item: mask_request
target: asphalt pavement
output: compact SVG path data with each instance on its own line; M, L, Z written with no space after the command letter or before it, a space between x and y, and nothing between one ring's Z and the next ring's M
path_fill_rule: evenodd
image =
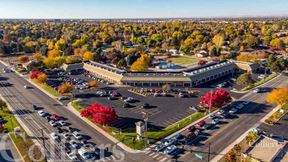
M203 158L201 159L197 158L194 153L186 152L186 154L180 157L179 160L184 162L189 161L197 162L198 161L208 161L209 144L210 142L210 160L212 160L215 156L219 154L227 147L237 139L243 134L257 123L270 111L275 107L265 103L266 93L256 93L250 92L238 100L248 101L252 102L244 108L244 109L240 111L236 118L230 121L229 124L222 125L216 132L212 134L207 134L208 138L206 140L202 141L194 146L192 150L202 152L201 154ZM281 75L277 78L263 85L263 87L272 88L280 87L288 85L288 77L286 73Z
M31 137L42 143L41 136L41 129L43 129L46 140L46 148L51 151L47 154L54 155L53 161L59 161L67 160L67 157L63 153L59 145L54 143L54 141L49 140L50 133L56 132L56 129L51 126L47 121L47 120L39 116L37 112L32 109L32 104L36 104L44 108L43 111L53 114L54 113L58 115L66 118L71 123L73 128L79 129L81 134L91 136L91 141L97 144L98 146L103 145L110 145L114 146L116 144L113 143L107 138L101 134L92 127L88 125L81 119L71 112L64 106L60 105L58 102L51 98L24 79L16 74L12 72L13 73L1 73L1 84L5 84L5 82L9 82L12 85L8 86L0 86L0 93L5 99L13 108L15 113L21 118L22 122L21 124L25 125L31 132L35 136ZM141 160L143 161L152 162L150 157L145 156L145 154L129 154L117 146L115 146L117 150L121 151L124 155L124 159L121 161L127 161L132 162ZM110 161L114 161L121 160L119 152L118 154L108 153L106 157L102 160ZM28 85L33 88L29 89L25 89L23 85ZM0 69L4 68L4 64L0 64Z

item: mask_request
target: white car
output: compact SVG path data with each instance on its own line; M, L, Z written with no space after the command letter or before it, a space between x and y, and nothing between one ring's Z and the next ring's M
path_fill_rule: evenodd
M236 113L238 110L239 109L231 108L233 109L229 110L229 113L232 114Z
M57 127L57 123L54 121L52 120L48 123L53 127Z
M59 134L58 136L55 132L51 133L50 135L53 140L60 140Z
M176 150L178 148L174 145L170 145L172 146L168 146L164 151L165 154L170 154Z
M29 89L30 87L26 85L24 85L25 90L26 89Z
M75 131L72 133L74 137L78 140L84 139L83 138L83 137L79 132Z
M42 117L44 117L46 113L44 111L40 110L39 112L38 110L38 114Z
M65 121L61 120L60 119L59 124L62 126L68 125L67 124Z
M67 153L66 154L70 160L74 161L78 161L79 160L77 156L77 153L75 151L71 151L73 152Z

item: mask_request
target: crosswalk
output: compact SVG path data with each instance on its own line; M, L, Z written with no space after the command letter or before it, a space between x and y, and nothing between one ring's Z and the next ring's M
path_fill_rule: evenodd
M176 114L173 116L172 116L164 121L160 122L159 125L163 127L166 127L186 117L192 114L192 111L188 109L187 110L181 113Z
M154 160L156 161L154 162L168 162L172 161L171 158L172 157L168 157L170 156L164 154L164 153L153 151L151 148L149 151L148 149L145 153L146 155L150 157Z

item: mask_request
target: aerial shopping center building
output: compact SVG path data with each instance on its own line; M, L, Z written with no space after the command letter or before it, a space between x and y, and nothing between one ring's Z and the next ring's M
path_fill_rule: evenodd
M88 71L92 74L99 78L103 79L115 84L124 85L136 86L151 87L157 87L161 86L165 84L169 84L176 87L193 87L225 76L230 75L236 72L240 69L244 69L247 71L253 71L257 67L253 64L240 62L236 62L231 60L226 60L222 61L218 61L209 63L205 65L190 68L176 71L171 70L163 71L133 72L119 69L108 65L95 62L91 61L89 62L80 63L73 65L66 65L65 70L73 70L83 68Z

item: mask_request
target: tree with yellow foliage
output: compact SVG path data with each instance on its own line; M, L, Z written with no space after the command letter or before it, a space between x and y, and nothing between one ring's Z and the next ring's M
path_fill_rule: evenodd
M50 50L54 49L54 44L55 44L53 40L48 40L47 43L48 49Z
M251 62L255 62L260 59L258 58L257 54L239 54L241 55L237 56L237 61Z
M48 68L52 68L55 67L56 64L55 63L54 59L50 57L48 57L43 60L44 65Z
M89 61L94 60L94 53L90 52L91 51L86 51L83 55L83 60L85 61Z
M66 44L66 41L63 39L59 39L55 44L55 49L62 51L63 51Z
M27 56L21 56L18 58L18 62L22 64L23 63L27 63L29 61L29 57Z
M288 88L278 88L276 89L275 89L270 93L267 95L266 101L269 103L280 105L284 105L284 104L288 103Z
M56 49L52 49L54 50L49 50L48 53L48 57L51 58L55 58L60 56L60 51Z
M65 58L65 62L66 64L70 64L78 62L80 60L76 57L78 56L69 56Z
M43 54L38 53L34 53L32 56L33 59L39 61L43 60L45 58L41 55Z
M132 71L136 71L140 72L145 71L148 69L150 60L150 56L147 54L142 54L140 58L139 58L131 65L131 69Z

